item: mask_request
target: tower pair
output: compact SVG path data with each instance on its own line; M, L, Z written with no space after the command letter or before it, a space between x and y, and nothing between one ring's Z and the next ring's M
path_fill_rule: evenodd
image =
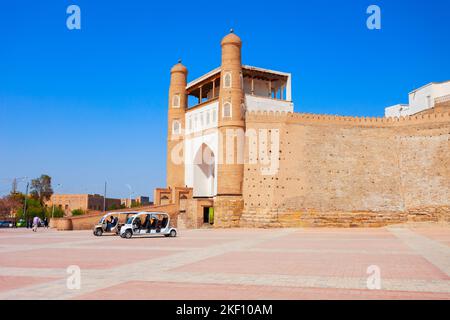
M221 42L222 54L220 82L218 118L219 142L218 158L222 160L217 166L217 196L242 196L243 166L242 160L237 157L243 154L243 143L239 144L237 138L232 138L233 135L245 129L245 122L244 118L245 106L241 57L242 40L231 31ZM167 160L167 187L185 187L184 175L183 146L185 126L185 116L188 106L188 101L186 89L188 72L186 67L179 62L171 70L171 77L169 93ZM226 143L227 136L233 140L232 144ZM225 150L231 146L234 150Z

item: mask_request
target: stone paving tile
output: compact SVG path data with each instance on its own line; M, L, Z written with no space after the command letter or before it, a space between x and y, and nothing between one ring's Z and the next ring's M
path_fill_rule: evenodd
M106 243L101 244L122 247L148 247L150 248L155 247L162 248L166 247L189 248L202 248L226 243L234 240L231 239L219 239L211 238L213 239L191 238L181 238L183 237L169 238L163 237L159 238L153 237L155 238L136 238L128 239L121 241L116 241L119 239L112 239Z
M392 227L388 229L417 253L419 254L431 263L438 268L445 274L450 278L450 250L446 245L430 239L426 237L416 233L408 229L402 228L396 228Z
M450 245L450 230L447 229L449 228L442 228L444 227L431 229L429 228L423 228L414 227L416 228L411 228L411 231L426 237L432 240L442 243L446 245Z
M13 267L52 268L66 268L71 265L77 265L81 268L109 268L120 265L128 264L136 261L153 259L173 254L173 251L163 251L159 250L149 251L140 251L135 249L131 249L126 251L121 251L119 255L115 250L78 249L63 250L47 248L45 249L40 249L23 251L14 253L10 253L3 255L0 261L0 266L7 267Z
M345 239L346 240L327 239L322 239L320 240L301 237L301 239L290 237L288 239L282 238L270 243L265 243L258 245L258 248L272 249L275 248L284 250L287 249L300 249L333 250L359 250L368 252L383 251L393 251L407 253L412 253L413 250L397 239L388 239L390 240L383 239L383 241L370 239L364 241L351 239L353 240Z
M0 292L10 291L11 290L26 287L32 285L45 283L56 280L58 278L54 277L42 277L20 276L12 276L0 275Z
M288 300L327 299L450 299L450 295L443 293L393 291L373 290L362 290L323 288L309 288L247 285L199 284L169 282L156 282L132 281L106 288L76 297L75 299L107 299L111 300L122 299L164 299L187 300L200 299L209 300L213 299L230 300L252 299L256 300L273 299L271 300L284 299ZM128 293L124 297L124 292Z
M155 294L152 290L156 285L162 288L156 293L161 298L201 298L226 299L230 298L280 299L450 299L450 281L448 269L450 248L444 243L446 230L433 226L419 231L407 226L402 228L356 229L222 229L181 230L176 239L162 238L132 239L128 240L110 236L94 237L91 231L59 232L41 229L36 234L26 229L0 230L0 277L16 277L17 286L8 287L0 293L0 299L41 299L114 298L126 292L128 297L153 299ZM66 289L66 267L70 264L78 264L82 269L82 287L79 291ZM382 290L367 290L366 283L367 278L366 267L374 263L381 268ZM35 278L43 281L26 283Z
M374 265L380 266L382 278L407 279L436 279L449 280L449 277L425 259L418 255L393 255L367 254L329 253L301 253L291 252L287 255L283 252L272 252L268 253L247 251L248 252L231 252L171 270L179 272L208 272L212 271L226 273L273 274L320 276L347 277L367 277L367 266Z
M65 243L73 241L74 240L70 238L60 237L44 237L40 238L32 237L15 237L11 238L3 237L4 238L0 238L0 246L10 246L15 245L26 246L40 244L48 244Z
M350 228L352 229L344 228L306 228L300 229L288 236L288 239L293 238L304 238L331 239L335 240L346 239L355 240L388 239L395 239L396 237L390 233L387 229L363 228Z

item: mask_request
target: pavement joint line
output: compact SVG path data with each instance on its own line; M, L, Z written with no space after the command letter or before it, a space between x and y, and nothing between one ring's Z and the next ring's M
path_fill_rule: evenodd
M375 254L398 255L419 255L415 252L409 251L393 251L374 249L365 250L361 249L360 250L356 249L306 249L268 248L242 248L235 251L244 252L274 252L297 253L338 253L361 254ZM130 248L125 246L97 246L94 248L90 246L81 244L75 245L71 244L63 247L61 243L58 248L82 249L101 250L130 250ZM158 251L156 250L167 251L180 251L188 249L197 250L203 249L203 247L197 247L194 249L184 246L154 246L150 247L138 247L139 250ZM23 251L38 249L42 248L28 247L30 246L23 244L25 245L13 245L9 246L17 249L24 249ZM24 246L27 246L25 250ZM10 252L10 250L4 252ZM48 248L46 247L42 249ZM13 250L18 251L20 250Z
M181 266L232 251L237 248L252 246L265 241L284 236L295 231L292 229L278 229L277 231L269 234L262 233L260 237L250 237L250 239L234 241L230 243L214 245L206 249L204 248L198 249L191 252L183 252L159 258L141 261L135 263L104 270L109 275L114 274L113 281L109 278L100 280L98 276L90 278L88 273L81 271L82 277L82 289L76 292L69 290L58 281L56 286L40 284L10 291L14 295L15 299L32 299L34 295L45 296L49 299L55 299L60 298L69 299L78 295L83 294L112 286L116 282L121 283L135 277L126 276L126 279L122 279L123 275L129 272L136 274L143 274L153 272L163 272ZM0 293L0 299L8 299L8 292L4 293Z
M450 248L447 246L439 242L414 232L409 229L401 228L389 228L389 230L407 245L424 258L432 264L439 269L449 277L450 277Z
M227 238L230 242L217 244L204 248L191 248L189 252L181 252L159 258L144 260L129 264L106 269L82 269L82 290L70 290L66 288L66 270L62 268L30 268L0 267L0 275L9 275L43 277L63 277L52 281L28 286L0 293L0 299L68 299L131 281L172 282L179 283L206 284L256 285L274 287L333 288L367 290L365 278L283 275L261 274L210 273L170 271L173 269L226 253L241 251L256 251L260 250L252 247L260 243L285 236L300 231L297 229L276 229L270 233L253 233L239 239L233 238ZM405 228L400 229L391 228L387 229L396 236L395 241L399 238L419 255L424 257L434 265L438 264L445 269L446 265L442 258L442 253L448 260L449 248L424 236L420 236ZM450 293L450 280L387 279L382 279L382 290L395 291L443 293ZM80 246L86 249L89 243L99 241L94 239L43 245L39 244L29 246L27 250L31 250L42 247L61 248L76 248ZM329 251L341 253L336 248ZM163 250L168 250L168 247L159 247ZM316 252L324 253L323 249ZM377 241L386 239L372 239ZM352 240L359 241L357 238ZM428 253L429 257L424 256Z

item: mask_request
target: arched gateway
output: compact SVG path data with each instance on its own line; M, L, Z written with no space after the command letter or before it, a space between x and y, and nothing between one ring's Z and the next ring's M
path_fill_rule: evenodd
M194 189L193 187L195 197L210 197L214 195L215 175L215 157L213 152L207 144L203 143L196 152L193 164L193 179Z

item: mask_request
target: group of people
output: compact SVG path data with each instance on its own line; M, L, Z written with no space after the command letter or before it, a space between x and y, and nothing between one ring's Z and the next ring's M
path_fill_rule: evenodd
M156 229L156 232L158 232L163 228L166 226L168 219L167 217L164 217L162 220L152 216L151 218L150 215L146 215L144 223L142 224L143 225L138 228L147 229L149 233L151 229Z
M31 228L33 232L36 232L38 227L39 227L42 223L43 227L48 228L49 226L48 219L46 216L42 221L39 217L35 216L32 220L31 218L26 221L26 226L27 228Z

